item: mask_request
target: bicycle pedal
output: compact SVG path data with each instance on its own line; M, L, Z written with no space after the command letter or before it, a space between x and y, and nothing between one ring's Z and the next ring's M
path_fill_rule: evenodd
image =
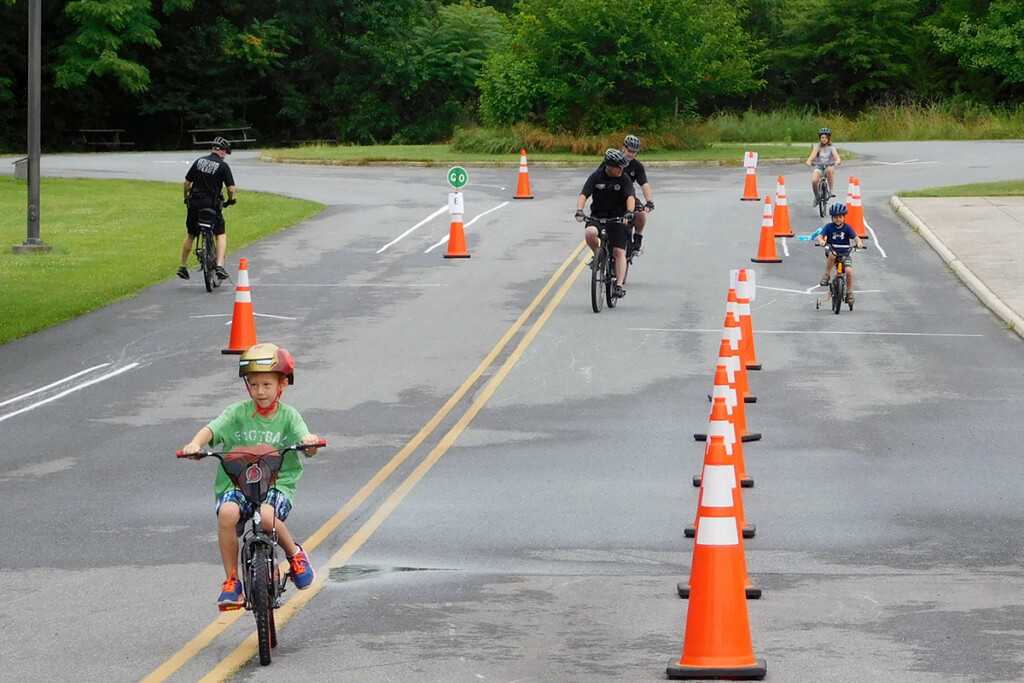
M224 612L234 611L242 609L242 605L219 605L219 611Z

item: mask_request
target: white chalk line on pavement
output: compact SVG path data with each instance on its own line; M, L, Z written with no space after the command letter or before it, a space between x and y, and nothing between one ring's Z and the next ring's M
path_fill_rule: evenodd
M509 201L506 201L501 204L480 214L473 218L473 220L465 224L463 228L467 228L484 216L509 204ZM427 249L424 253L428 253L434 249L447 243L450 238L450 234L437 243Z
M138 366L139 362L134 362L125 366L84 382L55 395L6 414L0 415L0 422L47 404L98 383L117 376ZM5 403L22 399L51 387L64 383L82 375L86 372L105 366L105 364L69 377L65 379L11 400Z

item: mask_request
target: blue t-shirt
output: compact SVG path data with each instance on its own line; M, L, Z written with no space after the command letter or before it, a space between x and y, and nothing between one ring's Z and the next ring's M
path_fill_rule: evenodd
M822 227L821 235L837 254L847 254L851 251L852 245L856 243L857 236L852 227L845 223L841 226L837 226L832 222Z

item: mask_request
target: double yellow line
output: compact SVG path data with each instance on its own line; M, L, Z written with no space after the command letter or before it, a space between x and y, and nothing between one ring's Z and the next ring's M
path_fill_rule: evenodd
M467 379L418 433L328 521L301 544L305 550L312 551L332 533L378 489L423 443L479 380L548 296L575 260L579 262L511 354L458 421L374 513L342 546L328 561L327 567L343 566L398 506L406 496L447 451L475 417L501 384L543 327L584 268L586 263L579 256L586 246L582 241L549 280L541 291ZM246 611L239 610L224 613L144 679L143 683L164 681L210 644ZM255 655L259 646L254 632L201 680L205 682L224 681ZM276 611L275 620L278 627L283 626L309 602L327 583L323 571L309 589L300 592Z

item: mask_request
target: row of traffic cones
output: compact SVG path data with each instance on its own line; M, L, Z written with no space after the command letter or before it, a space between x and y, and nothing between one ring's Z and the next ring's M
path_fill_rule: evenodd
M707 442L701 476L694 478L694 484L701 486L695 523L685 529L686 536L695 538L690 578L677 586L678 595L689 600L683 648L680 659L669 664L667 674L670 679L764 679L767 671L764 660L756 658L753 651L746 600L760 598L761 590L752 585L747 574L743 539L755 536L756 527L746 521L740 489L754 485L743 463L742 444L747 439L744 412L745 375L748 369L761 368L755 357L749 306L753 276L745 270L739 270L735 287L729 291L725 324L716 371L708 433L694 437Z

